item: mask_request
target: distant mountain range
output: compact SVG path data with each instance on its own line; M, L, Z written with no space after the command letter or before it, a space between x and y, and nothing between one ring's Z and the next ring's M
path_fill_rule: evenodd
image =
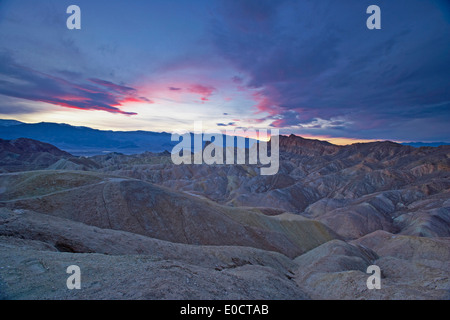
M105 154L114 152L124 154L138 154L146 152L160 153L166 151L171 151L178 141L171 141L172 134L167 132L137 131L110 131L94 129L87 127L45 122L31 124L13 120L0 120L0 139L9 140L13 140L23 138L32 139L51 144L62 150L66 151L75 156L89 156ZM194 145L193 133L191 136L192 150L199 151L199 147ZM251 144L256 140L250 139L246 139L246 147ZM206 146L204 140L202 146Z
M67 124L47 123L46 122L31 124L21 122L13 120L0 120L0 139L11 140L22 138L27 138L49 143L63 150L75 155L85 155L85 156L115 152L126 154L132 154L141 153L146 151L155 152L162 152L166 150L171 150L176 143L171 141L171 134L165 132L161 133L145 131L107 131L94 129L87 127L72 126Z
M88 127L73 126L66 124L49 123L45 122L29 124L14 120L4 120L0 119L0 139L11 140L22 138L27 138L49 143L57 147L74 155L85 156L98 155L113 152L128 154L139 154L147 151L157 153L171 150L179 142L171 142L171 133L161 132L163 133L148 131L109 131L93 129ZM402 143L414 147L447 145L450 143L440 142L433 142L429 143L419 142Z
M0 119L0 126L5 127L7 127L17 125L23 124L22 122L15 120L6 120Z

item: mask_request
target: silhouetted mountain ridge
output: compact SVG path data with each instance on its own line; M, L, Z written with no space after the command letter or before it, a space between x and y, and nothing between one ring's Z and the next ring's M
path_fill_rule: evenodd
M52 144L59 148L78 155L90 155L113 151L125 153L140 153L145 151L160 152L171 149L174 144L170 140L171 135L167 133L161 133L146 131L106 131L84 127L79 127L63 124L42 122L34 124L26 124L24 123L6 127L0 125L0 137L9 140L23 137L41 141Z
M0 172L11 172L28 170L45 169L49 168L53 165L60 167L85 170L89 169L98 168L97 164L88 159L84 158L75 157L69 153L58 148L50 144L35 140L26 138L21 138L13 140L6 140L0 139Z
M122 131L100 130L82 126L44 122L31 124L13 120L0 120L0 138L7 140L12 140L20 138L27 138L49 143L72 154L89 156L115 152L126 154L139 154L147 151L157 153L165 151L171 151L178 142L171 141L171 134L166 132L156 132L139 130L135 131ZM280 149L291 154L314 156L335 154L344 150L360 149L364 153L373 148L398 148L403 145L391 142L380 142L357 144L351 146L338 146L325 141L304 138L293 134L289 136L280 136ZM417 143L412 144L416 147L424 147L429 144ZM436 146L441 143L435 143Z

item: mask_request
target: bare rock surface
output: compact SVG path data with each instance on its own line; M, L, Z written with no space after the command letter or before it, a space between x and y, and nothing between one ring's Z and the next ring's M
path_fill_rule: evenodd
M291 280L295 263L282 254L252 248L231 246L223 247L198 246L172 243L126 232L99 228L68 220L28 211L12 211L2 208L0 212L0 292L3 299L304 299L309 297ZM83 290L79 292L67 290L65 282L68 276L65 272L66 268L73 264L78 265L82 271Z
M0 211L0 234L3 245L20 246L31 249L46 251L80 253L99 253L109 255L148 255L158 259L174 259L188 263L217 269L221 270L238 266L258 264L275 268L287 275L294 265L290 259L281 254L247 247L227 246L200 246L174 243L127 232L89 226L82 223L25 210L17 210L13 211L3 208Z
M295 278L298 285L305 289L312 299L448 299L450 291L450 265L448 257L450 250L450 243L446 240L417 239L409 236L403 236L399 239L382 230L350 243L346 243L338 240L330 241L299 257L294 260L299 265ZM371 264L379 267L381 271L381 290L368 289L366 283L368 276L367 269ZM430 253L429 248L433 248Z
M280 138L280 166L278 175L261 176L259 165L172 165L169 152L126 155L115 153L91 157L75 157L50 145L27 139L0 142L0 298L7 299L411 299L450 299L450 146L413 148L390 142L382 142L337 146L324 142L291 136ZM74 264L81 266L83 291L66 289L66 267ZM375 265L381 269L381 290L367 289L367 267Z
M0 176L0 184L8 185L10 190L3 193L0 204L12 209L25 209L60 217L105 229L122 230L172 242L205 245L231 245L246 246L280 252L288 256L293 257L336 237L334 232L319 222L292 215L270 216L240 208L232 208L218 205L210 201L179 193L140 180L117 178L99 174L44 171L40 172L24 173L25 177L19 174ZM23 192L35 192L33 197L22 197ZM39 189L33 187L39 183Z
M233 269L217 270L174 260L161 260L145 255L106 255L94 253L65 253L14 248L14 255L11 254L11 249L0 244L0 297L4 299L158 299L303 299L308 297L290 280L272 268L261 266L246 266ZM66 268L75 264L81 268L81 290L68 290L66 286L67 277Z

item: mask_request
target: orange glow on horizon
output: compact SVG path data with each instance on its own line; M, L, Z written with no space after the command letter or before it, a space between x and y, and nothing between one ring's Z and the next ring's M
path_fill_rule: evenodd
M361 139L353 138L337 137L323 136L303 135L297 135L307 139L312 139L330 142L331 143L335 145L349 145L357 143L365 143L381 141L386 141L383 139ZM396 142L398 141L394 141L392 142Z

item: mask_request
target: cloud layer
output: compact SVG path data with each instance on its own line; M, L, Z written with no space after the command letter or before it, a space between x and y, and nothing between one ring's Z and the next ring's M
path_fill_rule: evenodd
M129 102L133 102L152 103L149 99L139 96L137 90L133 88L116 84L108 81L94 78L78 83L45 73L36 70L28 67L17 64L9 55L4 53L0 58L0 94L16 98L48 103L64 107L85 110L100 110L108 112L129 115L135 115L138 113L132 112L126 112L120 109L123 104Z
M33 113L33 120L41 116L51 120L65 120L55 105L76 116L78 110L104 110L98 117L108 118L113 129L163 126L158 120L164 117L164 130L184 128L190 131L191 120L202 120L210 126L275 127L285 134L407 141L450 141L449 123L450 119L450 3L445 0L376 0L381 9L381 30L368 30L366 9L373 1L261 0L198 0L144 1L138 5L130 5L121 0L105 4L98 1L78 0L83 12L83 28L77 33L65 28L65 3L60 1L6 0L1 2L0 18L0 113L8 115ZM91 117L87 112L80 112L78 123ZM125 17L112 24L111 17ZM14 104L14 111L7 108Z
M382 30L368 30L365 25L368 1L349 2L335 1L223 1L214 23L214 41L218 53L234 64L239 71L247 76L246 88L258 89L256 109L269 115L265 119L272 119L272 126L283 128L297 128L298 132L314 132L318 134L365 135L364 130L374 138L405 138L414 133L414 121L434 133L448 136L449 132L438 132L443 128L432 124L450 120L450 79L450 28L439 4L450 10L449 6L437 1L379 1L382 9Z

